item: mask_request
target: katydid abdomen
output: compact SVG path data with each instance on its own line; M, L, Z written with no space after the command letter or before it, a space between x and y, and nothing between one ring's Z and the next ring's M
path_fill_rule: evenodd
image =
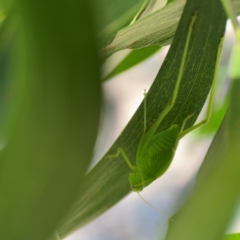
M178 136L180 129L178 125L173 125L168 129L159 133L154 135L153 137L144 148L139 151L136 157L136 165L133 171L129 176L129 180L132 190L137 192L140 191L162 175L167 170L171 163L175 153L176 148L178 144Z

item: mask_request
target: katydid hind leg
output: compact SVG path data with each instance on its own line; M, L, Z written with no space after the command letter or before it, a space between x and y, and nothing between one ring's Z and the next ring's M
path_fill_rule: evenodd
M146 100L147 94L145 89L144 92L144 130L143 134L147 133L146 132L147 120L147 113L146 104Z
M204 120L203 120L197 124L185 130L183 130L184 126L182 127L182 131L179 134L178 138L180 139L185 136L185 135L198 128L202 126L203 125L207 124L211 116L213 102L213 98L214 96L216 83L217 75L217 71L221 54L222 46L223 42L223 38L222 38L219 45L218 49L217 58L214 71L214 75L212 85L210 94L209 99L206 116ZM183 126L189 118L189 115L184 121ZM191 114L190 116L192 116Z
M187 116L184 120L181 127L180 132L180 133L184 131L185 126L187 122L194 114L191 114Z
M143 145L146 146L150 140L157 130L162 121L172 108L174 105L178 94L181 81L183 74L186 61L187 57L187 54L189 47L190 40L192 32L193 25L195 21L196 17L195 14L192 18L190 23L185 46L184 48L182 60L180 65L176 82L172 97L169 103L168 103L164 109L160 114L158 118L154 124L151 128L146 134L144 138L144 142Z

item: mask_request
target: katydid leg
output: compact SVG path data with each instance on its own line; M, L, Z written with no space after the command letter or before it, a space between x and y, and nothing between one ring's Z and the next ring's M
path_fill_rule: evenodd
M145 138L149 139L150 140L155 133L162 121L172 108L174 106L179 90L179 88L183 74L186 61L187 54L189 46L190 39L194 22L195 22L196 17L195 14L192 18L192 19L189 26L189 31L188 31L186 43L184 48L183 55L179 70L175 86L171 100L160 114L158 118L152 127L146 134ZM145 141L144 144L147 145L149 141Z
M118 150L116 154L110 155L106 157L111 157L116 158L121 154L129 167L130 167L130 169L134 170L135 168L135 167L130 161L126 154L122 148L118 148Z
M187 116L184 120L181 127L180 133L183 132L184 129L187 121L195 114L191 114Z
M213 98L215 90L216 81L217 75L217 71L221 54L222 47L223 41L223 37L221 40L218 48L217 59L214 71L214 75L212 84L212 88L210 93L208 105L207 109L206 118L197 124L185 130L180 132L179 135L179 139L180 139L190 132L204 125L209 121L211 114L212 110Z

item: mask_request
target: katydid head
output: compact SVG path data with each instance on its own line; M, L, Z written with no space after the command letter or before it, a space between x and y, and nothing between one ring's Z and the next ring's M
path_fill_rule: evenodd
M133 192L139 192L143 190L144 186L142 185L138 186L134 185L135 186L131 185L131 188Z
M141 191L155 180L155 178L151 178L144 176L142 172L138 171L138 169L135 169L134 173L130 173L129 178L130 185L133 192L139 192Z

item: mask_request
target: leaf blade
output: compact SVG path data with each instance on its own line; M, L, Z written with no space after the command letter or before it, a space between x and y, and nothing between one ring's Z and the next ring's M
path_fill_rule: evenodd
M90 161L95 141L100 112L100 70L94 38L92 21L90 17L90 8L87 1L70 1L66 2L52 1L34 1L22 0L17 2L15 14L20 18L18 31L13 43L13 48L11 57L10 74L11 80L9 96L13 96L10 107L5 135L7 146L1 152L0 187L2 195L0 201L0 229L2 238L11 240L46 239L54 230L75 196L76 190L80 188L83 181L83 177Z
M195 23L190 43L186 67L184 72L179 94L174 107L161 124L159 131L165 129L174 124L181 124L184 119L190 114L195 113L194 117L190 119L186 127L192 126L204 103L211 85L217 55L218 45L224 33L225 22L226 18L218 1L205 1L188 1L177 31L172 45L154 83L149 91L147 99L147 104L148 118L147 129L149 129L165 106L169 102L173 90L181 60L181 55L185 44L188 27L192 14L198 9L198 16ZM130 191L130 187L128 181L129 168L121 157L117 159L110 159L106 157L99 162L86 177L88 183L85 187L84 193L79 193L78 200L70 210L68 214L61 224L58 230L61 236L66 236L75 229L86 224L112 206ZM143 129L143 105L141 105L117 140L106 155L115 153L118 147L122 147L130 159L134 163L135 156ZM205 34L201 33L203 28ZM186 70L191 68L191 71Z

